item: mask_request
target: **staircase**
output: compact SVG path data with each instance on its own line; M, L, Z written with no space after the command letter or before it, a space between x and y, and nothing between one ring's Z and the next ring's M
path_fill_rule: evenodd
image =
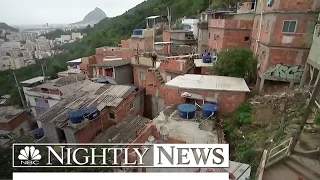
M163 78L158 69L154 69L154 72L160 83L163 85L165 82Z
M312 159L304 156L293 154L292 155L282 161L275 164L266 169L264 173L263 180L270 180L279 179L288 180L286 179L298 180L298 176L304 180L319 180L320 178L320 165L318 160Z

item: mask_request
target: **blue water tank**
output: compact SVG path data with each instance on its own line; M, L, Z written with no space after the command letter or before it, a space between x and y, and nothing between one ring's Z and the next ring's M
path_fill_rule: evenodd
M212 63L212 57L208 55L206 55L202 57L202 62L205 63Z
M77 124L81 123L84 119L84 111L82 110L74 110L68 113L68 117L71 122L71 123L76 124Z
M196 109L196 106L192 104L182 104L178 106L179 116L184 119L190 119L194 118Z
M132 86L136 92L137 91L139 90L139 86L137 86L133 84L131 84L131 88Z
M202 116L206 118L209 117L210 117L210 116L213 112L215 116L215 114L218 110L218 106L215 104L205 103L207 104L203 104L201 107L202 111Z
M85 119L86 118L90 120L93 120L99 116L100 114L100 112L97 108L93 107L87 107L85 108L82 109Z
M44 135L44 133L43 128L38 128L32 131L32 132L35 138L35 139L39 139L43 137Z

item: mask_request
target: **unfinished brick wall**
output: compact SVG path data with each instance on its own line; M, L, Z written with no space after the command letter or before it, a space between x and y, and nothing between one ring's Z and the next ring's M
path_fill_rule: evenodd
M27 121L27 116L25 112L22 112L22 113L15 117L10 122L6 123L0 123L0 130L6 131L10 131L10 132L17 128L19 125L26 121Z
M163 37L163 41L166 42L170 42L171 41L170 36L170 32L168 31L163 31L163 35L162 33Z
M134 99L135 99L137 94L141 93L141 89L140 91L132 93L132 94L120 103L118 107L114 108L106 108L101 112L101 116L94 120L85 127L82 129L78 131L76 131L75 135L77 143L88 143L92 141L96 136L98 134L111 126L120 122L125 118L128 116L132 116L143 115L143 109L140 109L139 113L132 110L130 110L130 104L133 103ZM115 117L115 119L110 119L109 117L109 113L114 113Z
M185 103L185 98L181 97L182 92L187 92L201 95L204 100L206 97L217 98L218 102L219 109L219 113L224 114L226 114L232 112L238 107L240 103L244 101L246 93L244 92L222 92L216 91L196 90L191 90L174 88L170 87L166 87L165 90L165 104L169 106L170 105L178 105L184 103Z
M218 52L226 50L232 47L246 48L250 48L250 44L251 30L253 25L253 21L251 20L243 20L223 19L213 19L209 20L209 29L208 27L209 35L208 46L212 49L216 49Z
M130 48L130 42L131 44L130 39L126 39L128 40L121 40L121 47L124 48Z
M263 11L267 12L274 11L290 11L288 10L295 11L311 11L309 10L319 11L320 7L320 1L318 0L282 0L274 1L274 2L271 7L268 7L267 4L267 0L262 0L263 10ZM259 2L257 5L260 6Z

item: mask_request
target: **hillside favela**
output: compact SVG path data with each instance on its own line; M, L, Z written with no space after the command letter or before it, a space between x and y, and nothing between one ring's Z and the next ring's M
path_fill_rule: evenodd
M320 180L320 0L71 0L66 1L14 0L2 0L0 7L0 179L58 178L62 179L79 178L103 178L160 179L202 178L228 180ZM217 164L200 166L194 149L202 150L207 146ZM172 145L172 162L169 158L171 149L164 154L172 165L161 165L162 157L157 157L155 148L152 152L140 150L149 147L159 147L159 155ZM194 148L193 152L181 151L180 147L187 149ZM212 178L226 173L226 178ZM111 148L115 152L107 151L100 147ZM174 173L168 177L161 174ZM92 151L101 148L101 152ZM180 163L189 159L189 163ZM173 146L178 147L174 153ZM209 162L213 158L208 155Z

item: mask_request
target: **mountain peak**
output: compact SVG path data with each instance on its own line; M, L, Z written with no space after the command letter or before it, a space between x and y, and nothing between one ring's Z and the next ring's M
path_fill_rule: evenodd
M90 23L92 22L97 23L101 20L107 17L104 11L101 9L97 7L95 7L95 9L91 11L86 15L82 21L75 23L72 24L83 24Z

